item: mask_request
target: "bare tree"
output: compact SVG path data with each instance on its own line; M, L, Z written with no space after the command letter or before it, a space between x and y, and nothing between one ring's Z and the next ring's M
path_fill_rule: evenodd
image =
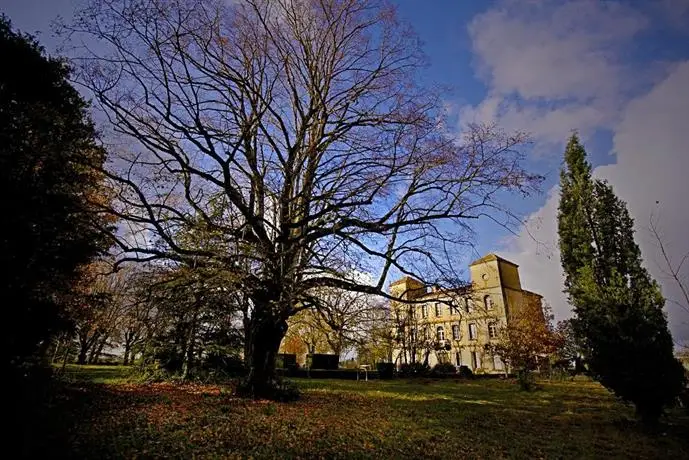
M674 299L668 298L668 300L681 308L685 313L689 314L689 270L685 264L689 258L689 252L684 254L680 254L675 258L667 246L662 236L659 226L659 217L651 215L649 228L662 257L662 261L660 264L660 269L664 276L672 282L681 294L681 299ZM685 349L689 350L689 344L680 345Z
M341 355L354 347L363 343L366 339L368 330L371 326L371 322L377 321L377 317L374 313L379 310L379 299L372 295L359 292L355 292L334 288L326 288L318 291L316 295L318 302L314 307L317 323L320 327L331 351L337 355Z
M104 349L116 335L126 304L126 299L130 285L130 272L124 270L114 274L111 269L112 261L101 260L90 264L82 269L82 278L79 285L78 294L74 295L68 309L69 314L74 323L74 335L78 346L77 362L81 364L97 362Z
M453 273L451 255L467 243L471 221L483 215L505 222L498 198L506 191L531 192L539 179L520 168L522 134L507 135L492 126L475 126L460 140L446 134L442 100L438 92L419 84L425 61L416 35L396 17L393 6L379 0L250 0L231 2L220 0L93 0L77 14L75 22L65 28L77 43L84 43L82 58L76 60L78 81L91 91L115 133L133 140L128 151L110 162L104 171L118 195L115 208L103 208L131 227L112 235L126 260L167 259L223 267L250 301L246 358L251 366L247 389L255 396L271 395L275 378L275 358L290 316L311 305L317 289L330 288L387 296L385 282L391 269L437 284ZM177 236L195 227L215 236L216 246L186 245ZM376 276L371 284L351 276L353 268Z

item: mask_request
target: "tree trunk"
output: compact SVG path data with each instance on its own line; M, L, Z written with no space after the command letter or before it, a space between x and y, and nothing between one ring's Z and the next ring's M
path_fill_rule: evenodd
M194 355L195 333L195 318L191 325L190 324L188 337L186 341L186 346L183 352L182 375L182 379L185 380L189 378L191 370L194 364Z
M108 339L108 335L103 335L101 340L99 341L97 345L93 347L91 353L89 357L89 364L97 364L98 360L102 353L102 351Z
M123 359L123 365L129 365L129 357L130 353L131 345L128 340L125 343Z
M82 347L80 347L80 349L77 360L77 364L81 365L86 364L87 358L87 350Z
M63 338L62 334L57 342L54 349L53 354L51 361L51 363L55 363L57 361L57 357L62 346Z
M79 351L77 359L77 364L81 365L86 364L89 349L91 344L89 340L83 337L79 337Z
M243 347L244 357L243 355L245 367L250 369L251 365L251 358L250 360L251 352L250 348L251 346L251 322L248 310L245 306L242 311L243 317L242 315L244 338Z
M271 399L275 397L275 388L277 383L276 360L280 344L287 331L287 324L286 320L262 319L252 319L250 324L249 345L249 355L250 369L247 379L245 393L255 398L264 398Z
M194 348L196 340L197 325L199 313L202 305L203 299L201 295L195 294L195 299L193 315L189 325L188 334L183 351L182 375L182 379L185 380L189 377L194 365L194 355L195 351Z

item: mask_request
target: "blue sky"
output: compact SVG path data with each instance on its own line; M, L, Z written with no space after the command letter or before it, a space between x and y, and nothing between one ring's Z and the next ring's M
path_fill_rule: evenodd
M397 0L399 16L411 23L423 42L430 61L427 79L453 88L446 102L458 117L457 134L464 124L474 121L494 121L508 130L527 130L535 139L527 161L531 170L547 175L542 194L525 199L511 198L508 204L524 218L524 224L514 228L515 235L489 222L478 222L476 252L465 256L464 261L492 250L520 263L524 287L543 293L560 319L569 316L569 308L561 295L562 283L556 232L557 181L564 142L573 129L579 131L598 176L609 180L620 197L627 201L637 224L637 236L648 268L660 281L667 299L670 323L676 340L689 343L689 314L671 301L679 299L679 291L664 274L657 249L647 229L651 215L657 217L665 241L677 258L688 252L689 202L685 197L689 191L685 176L689 168L689 152L682 137L689 128L689 0L621 1L568 0L429 1ZM0 0L0 8L25 32L39 32L39 39L52 52L57 45L48 25L58 14L70 18L75 0ZM689 263L681 275L689 280Z

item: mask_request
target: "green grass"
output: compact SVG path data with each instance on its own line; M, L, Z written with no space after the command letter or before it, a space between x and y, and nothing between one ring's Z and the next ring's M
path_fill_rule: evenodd
M86 382L104 384L117 384L126 383L129 379L132 372L130 366L111 365L107 366L101 365L85 365L67 364L63 370L61 366L55 366L55 370L57 374L68 381L79 382Z
M87 376L110 384L73 386L66 391L61 408L63 420L71 420L64 432L72 456L93 458L167 457L188 458L419 458L689 458L689 417L676 410L665 420L660 433L650 434L635 421L632 409L618 402L601 386L592 382L541 383L542 389L527 393L519 391L515 383L493 380L471 381L381 381L297 380L304 396L294 404L244 400L234 397L230 388L210 385L130 384L112 370L87 366L78 382L85 382Z

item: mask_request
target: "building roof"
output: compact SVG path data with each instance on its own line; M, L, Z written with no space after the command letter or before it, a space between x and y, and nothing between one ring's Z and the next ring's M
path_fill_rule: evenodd
M512 265L518 267L516 263L510 261L499 256L494 253L490 253L485 256L472 262L469 266L472 266L492 261L498 261Z
M422 284L420 280L417 279L407 275L397 280L390 283L390 286L401 284L405 282L411 282L417 284Z
M542 298L544 297L540 294L528 290L522 289L522 292L526 294L536 296L540 298Z

